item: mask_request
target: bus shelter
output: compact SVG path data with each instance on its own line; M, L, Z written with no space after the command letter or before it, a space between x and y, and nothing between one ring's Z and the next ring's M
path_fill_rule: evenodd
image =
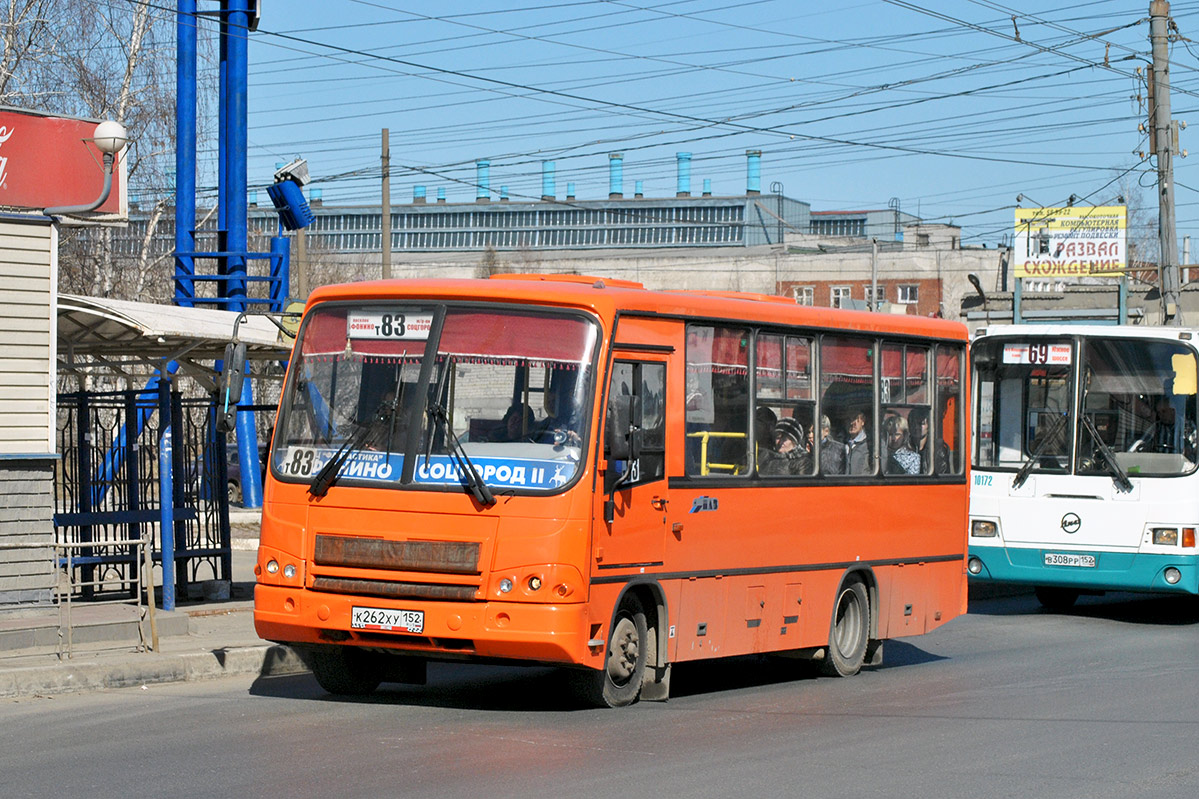
M277 318L224 311L60 294L57 305L58 369L60 387L73 375L81 390L59 393L57 403L58 464L54 481L56 542L73 546L69 577L84 599L97 592L136 591L139 560L135 548L116 543L148 539L161 572L164 608L173 608L177 597L187 598L189 584L209 579L230 580L231 562L228 491L231 448L217 428L214 398L219 376L216 368L231 340L245 343L249 359L280 362L290 357L291 339ZM119 383L137 388L101 390ZM244 413L264 409L241 406Z

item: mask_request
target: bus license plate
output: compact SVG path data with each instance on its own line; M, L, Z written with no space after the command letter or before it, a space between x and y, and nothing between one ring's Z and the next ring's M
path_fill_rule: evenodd
M1044 553L1044 565L1049 566L1084 567L1091 568L1096 567L1096 558L1092 555L1067 553Z
M351 621L351 627L355 629L380 630L398 632L423 633L424 611L386 609L354 606L352 610Z

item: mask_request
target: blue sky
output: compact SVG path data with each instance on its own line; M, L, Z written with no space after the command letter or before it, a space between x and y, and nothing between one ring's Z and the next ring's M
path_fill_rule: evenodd
M1028 196L1024 205L1062 205L1071 194L1100 205L1125 192L1156 217L1155 170L1138 126L1145 116L1143 73L1150 60L1148 2L1031 2L870 0L838 6L781 0L531 0L418 3L393 0L268 3L250 46L250 182L266 185L277 162L303 156L326 202L378 203L380 130L390 129L393 203L409 202L415 184L445 189L450 202L474 200L475 159L490 159L492 190L507 185L511 198L541 197L541 160L554 160L560 199L571 181L580 200L607 197L609 152L624 153L624 194L640 179L648 196L674 196L676 152L692 152L692 193L709 177L715 195L745 193L747 149L762 150L762 190L780 182L786 195L811 203L813 210L885 208L894 198L906 212L963 226L964 243L993 245L1010 233L1017 194ZM1199 104L1199 45L1181 39L1171 47L1174 118L1186 120ZM1199 176L1192 167L1192 159L1175 159L1178 235L1199 234ZM1199 40L1199 0L1170 4L1179 34Z

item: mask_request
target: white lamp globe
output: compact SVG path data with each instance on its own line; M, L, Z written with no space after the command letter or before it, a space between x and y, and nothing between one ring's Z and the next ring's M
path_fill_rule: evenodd
M98 149L104 154L115 154L121 150L128 141L125 127L114 120L107 120L98 124L94 131L93 140Z

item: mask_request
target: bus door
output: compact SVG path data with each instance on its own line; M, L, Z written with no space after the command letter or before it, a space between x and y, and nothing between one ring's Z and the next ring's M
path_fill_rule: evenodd
M666 537L671 513L665 467L666 439L666 417L667 355L651 356L642 351L617 351L613 359L608 390L603 449L607 464L602 483L602 523L595 539L597 565L601 569L635 566L660 565L663 561Z

